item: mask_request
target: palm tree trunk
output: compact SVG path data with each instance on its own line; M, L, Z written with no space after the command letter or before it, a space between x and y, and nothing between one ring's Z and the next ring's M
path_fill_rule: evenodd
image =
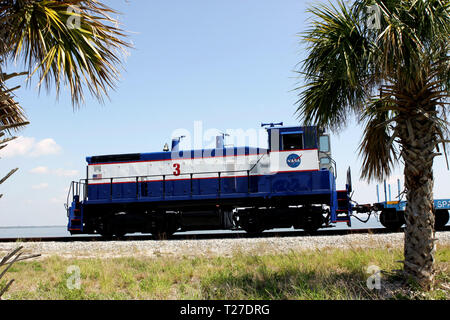
M399 124L400 137L403 145L402 156L405 162L404 172L407 204L405 215L406 224L404 250L404 273L407 279L412 279L424 289L428 290L433 286L434 275L435 234L434 225L433 202L433 188L434 184L432 166L435 155L436 137L433 123L426 116L407 117L405 123Z

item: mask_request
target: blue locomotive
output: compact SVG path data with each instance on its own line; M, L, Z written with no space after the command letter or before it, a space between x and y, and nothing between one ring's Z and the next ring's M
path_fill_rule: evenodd
M337 222L346 222L349 226L352 207L349 197L351 190L351 180L348 172L346 188L336 191L335 164L331 157L329 136L320 128L313 126L285 126L281 124L267 124L268 149L245 147L224 147L223 136L217 137L215 149L179 150L179 139L173 139L170 152L167 147L161 152L93 156L87 158L87 177L77 182L72 182L67 202L68 228L71 234L100 234L106 237L120 236L126 233L150 233L157 237L168 236L177 231L197 230L242 229L250 233L257 233L274 228L293 227L311 232Z

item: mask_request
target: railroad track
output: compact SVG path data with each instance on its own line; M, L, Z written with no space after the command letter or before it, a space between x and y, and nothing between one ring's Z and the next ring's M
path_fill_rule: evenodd
M383 228L368 228L366 229L328 229L320 230L312 234L308 234L305 232L300 230L292 231L267 231L257 236L248 234L244 232L232 232L204 233L188 234L179 232L173 235L167 240L185 240L208 239L247 238L287 237L317 236L359 234L383 234L403 232L403 227L397 232L393 232ZM105 239L100 236L68 236L66 237L33 237L11 238L0 238L0 242L16 242L20 241L25 242L73 242L80 241L84 242L95 241L111 241ZM130 241L153 240L152 235L130 235L119 238L113 239L112 240ZM442 231L450 231L450 225L446 225Z

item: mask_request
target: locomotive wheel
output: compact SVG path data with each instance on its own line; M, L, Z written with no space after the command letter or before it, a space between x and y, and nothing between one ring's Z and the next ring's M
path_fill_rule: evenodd
M152 233L152 238L155 240L165 240L169 238L169 237L166 232L162 231L154 231L156 232Z
M448 210L442 210L440 209L435 211L435 230L443 230L446 224L448 223L449 219L449 214Z
M154 240L163 240L168 239L177 231L179 227L175 219L173 218L171 219L158 219L155 221L155 225L151 233Z
M100 226L101 226L101 229L100 233L103 239L106 240L112 240L113 236L113 232L111 224L105 219L106 220L103 220Z
M125 231L121 231L116 233L115 232L114 237L119 239L123 239L124 235L125 237L126 232Z
M261 234L265 229L260 220L256 217L248 217L248 219L244 225L242 227L247 233L247 234L255 236Z
M257 225L249 225L243 230L245 230L247 234L254 236L260 235L265 229L261 226Z
M103 231L101 234L101 235L104 240L108 240L119 239L123 238L125 234L125 231L115 231L113 232L110 230L106 231Z
M247 234L256 236L262 233L265 229L263 221L263 218L259 215L257 210L243 210L242 212L238 212L238 214L233 216L236 225L240 227L241 229L245 230Z
M321 208L311 207L308 212L304 214L302 222L302 229L308 234L314 234L322 225L324 221L324 217L323 217Z
M165 228L156 229L151 233L154 240L166 240L170 238L178 229L177 227L173 226L169 226Z
M316 226L318 225L310 224L312 225L308 225L304 226L303 231L304 229L305 233L310 235L315 234L320 227Z
M307 235L308 234L311 235L316 233L319 228L320 227L317 227L313 225L308 225L303 228L303 229Z
M397 212L395 208L385 208L387 209L383 209L380 215L380 223L387 229L394 232L398 231L405 222L404 216L404 212L402 211Z
M99 232L104 240L120 239L126 234L126 230L118 223L117 222L117 218L113 216L112 217L104 218L103 217L102 221L100 225L100 232Z
M103 240L112 240L113 238L113 234L111 233L106 232L102 232L101 235Z

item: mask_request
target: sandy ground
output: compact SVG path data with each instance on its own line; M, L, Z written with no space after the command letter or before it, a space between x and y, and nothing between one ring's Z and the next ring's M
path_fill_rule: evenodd
M332 236L288 237L276 238L220 239L196 240L180 240L158 241L151 240L139 241L103 241L81 242L76 241L70 242L32 242L0 243L0 257L5 255L9 250L23 245L25 253L41 254L43 258L50 256L59 256L65 258L102 258L125 257L159 257L163 256L182 257L198 257L231 256L238 252L255 255L278 253L298 252L304 250L320 250L328 248L353 249L358 248L403 248L404 234L399 232L394 234L361 234ZM437 245L450 245L450 232L436 232Z

